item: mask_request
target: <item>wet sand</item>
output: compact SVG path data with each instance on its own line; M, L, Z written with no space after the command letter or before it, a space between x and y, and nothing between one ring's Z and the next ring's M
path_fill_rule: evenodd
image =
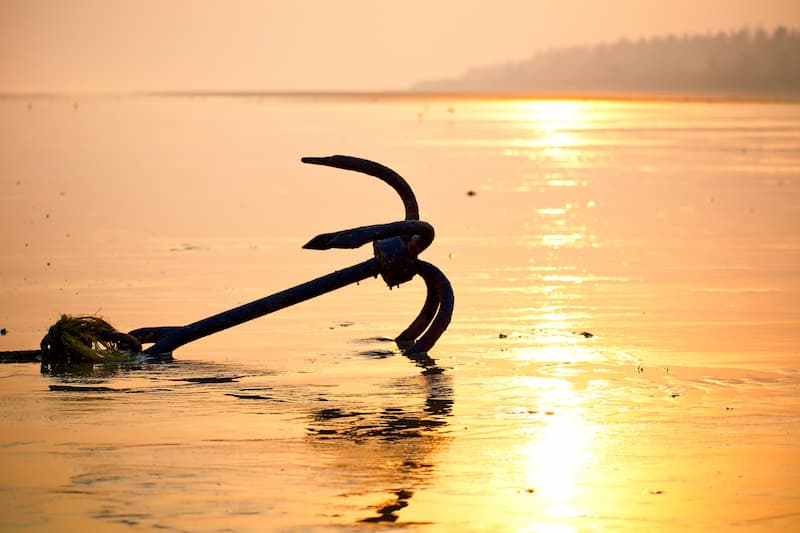
M374 279L185 346L168 362L146 362L130 367L41 376L37 364L0 365L0 528L8 530L335 530L394 529L496 531L796 529L800 524L800 361L796 339L800 329L800 105L756 102L438 100L166 97L4 99L0 103L0 222L6 230L0 263L0 350L33 348L61 313L98 313L121 329L186 323L363 260L370 250L313 252L299 247L316 233L402 218L402 205L385 185L356 174L300 165L300 156L345 153L380 160L405 176L416 191L423 219L435 225L438 237L423 257L446 272L456 289L456 311L451 326L431 354L445 372L426 375L383 337L394 337L414 318L426 295L418 280L391 291Z

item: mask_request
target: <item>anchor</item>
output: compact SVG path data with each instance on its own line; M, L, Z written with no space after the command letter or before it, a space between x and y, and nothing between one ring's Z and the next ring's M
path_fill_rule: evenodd
M430 224L419 220L419 209L414 193L405 179L388 167L369 160L343 155L325 157L303 157L302 163L326 166L363 173L377 178L388 184L399 194L405 209L405 220L359 227L318 235L304 245L304 249L323 250L337 248L353 249L372 242L374 256L370 259L240 306L183 326L144 327L125 333L119 332L103 321L98 336L102 345L117 350L156 356L165 355L188 343L371 277L381 276L390 288L401 285L418 275L424 280L427 291L425 301L417 317L394 340L406 356L426 364L433 361L427 355L450 323L454 305L454 295L449 279L435 266L417 257L431 244L434 237L434 229ZM42 342L42 365L55 354L52 329ZM84 317L83 329L87 327L89 317ZM152 344L143 350L142 344ZM93 343L82 339L84 345Z

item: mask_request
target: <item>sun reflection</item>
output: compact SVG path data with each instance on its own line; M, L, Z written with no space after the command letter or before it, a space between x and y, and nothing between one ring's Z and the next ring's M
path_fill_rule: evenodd
M548 247L555 248L560 248L569 246L574 247L578 246L584 240L584 234L577 232L566 234L558 233L542 235L541 244Z
M510 155L526 155L532 159L546 158L558 160L565 164L578 161L578 155L575 148L584 142L580 132L588 121L587 112L587 103L567 100L540 100L520 102L514 110L514 118L526 131L526 137L512 140L505 154Z
M519 451L520 465L524 473L524 479L527 487L531 487L544 502L543 508L548 518L558 519L580 517L586 512L579 505L580 488L584 483L585 474L595 460L594 441L598 430L587 422L582 405L583 400L570 381L562 379L550 380L550 386L542 398L545 403L539 425L529 427L525 434L528 439Z
M542 363L555 363L561 365L569 365L575 363L600 360L602 356L597 352L582 346L574 334L567 332L560 334L548 332L539 339L540 346L534 350L529 348L520 348L513 351L512 355L515 360ZM571 370L565 366L565 370Z
M545 183L550 187L576 187L579 183L577 180L567 179L550 179ZM579 182L583 186L587 186L589 184L585 181Z
M564 208L542 208L537 210L537 213L541 215L552 215L552 216L565 214L567 210Z
M542 520L532 529L539 531L571 530L567 523L551 523L584 516L587 511L583 506L582 487L586 486L587 473L595 459L598 428L590 423L586 416L586 399L567 377L578 370L576 364L595 360L601 356L586 344L581 332L591 317L591 310L581 304L581 287L594 278L570 265L551 264L532 267L536 287L546 298L544 305L531 309L530 319L538 326L527 338L535 343L512 351L514 359L547 366L550 377L537 393L539 405L536 422L524 428L518 453L519 467L526 485L542 502ZM589 186L574 169L581 164L581 147L586 141L583 134L589 123L589 110L583 101L520 101L515 117L521 135L507 146L513 153L536 161L540 169L534 179L541 191L554 187L562 190L547 198L560 198L559 202L536 206L537 233L531 236L531 247L549 249L548 262L561 255L553 253L559 249L595 247L596 242L583 221L583 209L594 207L594 202L575 202L566 189Z
M589 104L583 101L565 100L531 100L517 102L503 118L513 123L520 124L527 128L540 129L556 133L578 129L587 122L589 114Z
M593 459L591 444L594 432L590 425L585 423L578 412L556 413L546 417L545 425L536 432L535 438L528 442L521 452L526 481L529 486L536 487L536 493L548 502L545 507L550 518L563 518L581 516L581 511L575 502L581 475Z

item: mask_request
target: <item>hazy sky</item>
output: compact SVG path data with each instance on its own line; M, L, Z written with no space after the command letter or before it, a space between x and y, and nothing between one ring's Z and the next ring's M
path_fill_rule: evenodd
M240 0L0 0L0 92L51 91L186 90L370 90L403 89L422 79L456 76L472 66L524 59L546 48L630 39L670 33L703 32L762 26L769 30L778 25L800 28L800 2L794 0L404 0L400 1L350 0L244 1Z

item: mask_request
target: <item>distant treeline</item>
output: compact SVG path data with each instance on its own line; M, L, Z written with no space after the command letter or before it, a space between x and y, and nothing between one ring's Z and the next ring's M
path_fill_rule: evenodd
M773 31L743 29L735 32L699 35L668 36L632 41L624 39L612 44L552 50L536 54L528 60L471 69L459 78L422 82L413 86L412 90L431 91L545 92L607 92L622 93L739 94L787 96L800 96L800 31L779 27Z

